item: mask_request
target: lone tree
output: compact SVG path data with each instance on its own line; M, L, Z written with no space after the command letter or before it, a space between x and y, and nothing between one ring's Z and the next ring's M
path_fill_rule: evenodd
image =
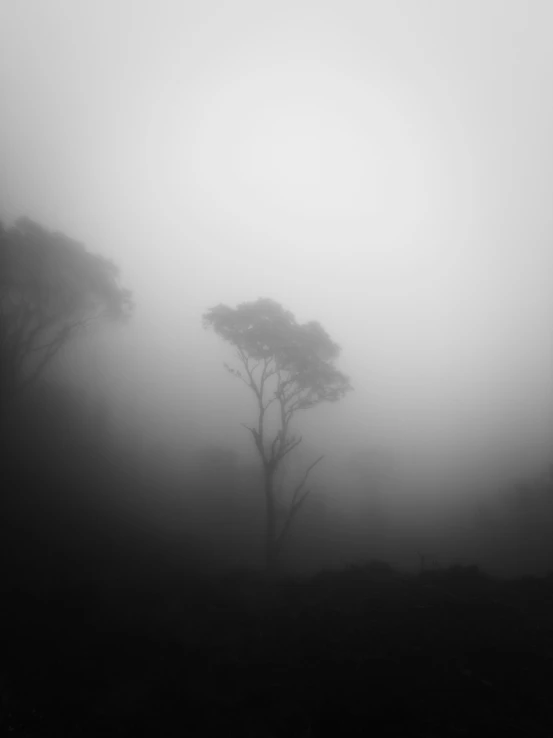
M277 506L275 496L275 475L284 458L301 443L302 437L292 433L290 427L292 419L298 411L310 409L321 403L338 401L352 388L348 377L336 369L333 362L338 357L340 350L319 323L312 321L302 325L297 323L293 315L272 299L261 298L254 302L243 303L234 309L221 304L208 310L203 317L204 328L212 328L223 339L235 347L237 358L241 366L237 369L225 364L227 371L245 383L255 396L257 407L257 425L245 426L251 434L263 466L266 515L265 561L269 572L274 571L284 538L291 524L310 492L304 489L310 472L323 456L319 458L308 467L293 491L291 502L286 508L281 529L277 531ZM277 429L271 438L267 437L268 410L272 406Z
M131 293L118 285L118 267L105 257L87 252L83 245L58 232L51 232L26 217L20 219L9 229L0 224L0 408L39 380L47 366L78 330L95 320L102 319L121 320L129 317L132 310Z

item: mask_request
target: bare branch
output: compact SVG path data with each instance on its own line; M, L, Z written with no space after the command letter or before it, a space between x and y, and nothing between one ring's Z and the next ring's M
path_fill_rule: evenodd
M238 347L236 351L238 357L246 368L248 367L248 358L245 353L242 349Z
M264 366L261 375L259 387L260 410L265 412L272 403L277 399L276 395L266 403L263 402L264 393L267 380L277 373L276 367L271 367L273 360L272 358L264 358ZM258 362L257 367L260 362Z
M282 547L285 536L290 527L292 522L312 490L306 490L304 494L298 499L299 494L304 486L311 471L324 457L324 455L322 455L307 468L302 479L295 489L293 494L292 501L288 510L288 516L281 532L275 541L275 548L278 555Z
M57 336L51 343L47 345L45 355L31 374L19 384L18 391L22 391L38 380L47 365L51 360L68 341L73 331L81 325L82 321L78 321L72 324L67 324L58 332Z
M224 363L224 368L232 375L237 378L241 381L249 388L251 387L250 383L245 379L240 371L231 367L231 366L226 363Z
M293 416L297 408L293 406L284 411L284 416L286 424L288 424Z
M272 400L265 404L263 401L264 385L267 378L267 372L270 361L264 360L264 367L258 384L255 380L253 373L259 366L261 361L256 362L254 366L250 368L250 360L242 348L238 348L237 353L244 366L250 381L248 385L252 390L256 396L259 410L258 421L258 428L256 432L256 444L262 459L265 464L273 459L267 458L264 447L264 417L267 407L271 404Z
M277 457L276 454L276 447L279 442L281 442L282 434L280 430L276 435L272 442L271 446L270 455L270 459L273 463Z
M295 448L303 441L301 435L299 438L293 441L290 441L281 448L277 456L277 460L280 462L283 458Z
M66 341L70 334L76 330L80 326L85 326L89 321L81 320L69 325L66 325L62 328L60 330L57 336L51 343L29 349L29 353L47 349L57 343L61 335ZM47 327L48 323L39 326L35 329L33 337L39 332Z
M263 444L262 434L256 429L243 423L241 425L250 431L254 439L257 448L263 462L266 463L270 460L266 456Z
M324 455L322 455L314 461L306 470L302 479L295 489L293 494L292 503L292 508L296 503L296 499L301 490L305 484L309 475L311 471L324 457Z
M294 389L288 393L283 393L283 398L285 403L287 403L295 397L302 393L305 389L302 387L296 387L298 388ZM288 383L292 383L294 380L290 379Z
M266 411L271 405L274 402L278 399L275 395L274 397L267 402L263 405L264 411Z
M82 323L82 321L77 322L71 326L63 326L54 341L36 348L32 348L32 344L35 338L62 319L63 315L59 313L48 316L41 320L39 315L40 311L36 310L29 310L28 315L34 312L33 318L37 320L37 324L32 328L30 328L25 339L19 346L15 347L19 354L17 358L17 371L22 371L25 360L31 353L55 347L62 332L65 336L62 343L67 339L72 329Z
M245 383L252 389L258 399L258 402L260 402L262 398L260 389L255 380L253 376L253 371L249 365L249 358L241 348L237 348L237 353L245 369L247 374L250 381L249 383Z
M295 505L291 505L288 511L288 515L282 530L275 541L275 547L278 555L283 545L284 538L298 512L311 491L312 490L307 490L301 498Z
M262 361L264 361L264 366L262 374L261 379L262 384L264 384L266 380L273 376L277 373L276 367L270 368L270 366L273 361L272 357L268 359L266 358Z
M47 327L47 324L39 324L30 332L27 341L28 349L28 353L39 351L47 348L51 344L47 344L40 346L31 348L32 342L35 337Z
M66 337L62 334L58 335L58 339L50 344L43 358L33 372L23 381L18 385L18 391L22 391L38 380L43 371L54 356L66 342Z

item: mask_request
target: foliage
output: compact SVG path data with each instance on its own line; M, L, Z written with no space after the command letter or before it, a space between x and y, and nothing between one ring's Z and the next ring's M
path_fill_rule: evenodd
M339 346L332 341L319 323L313 321L303 325L298 324L292 314L271 299L261 298L255 302L243 303L234 309L220 304L204 314L203 321L204 327L212 327L219 336L236 347L236 355L243 368L237 369L225 364L228 371L246 384L256 395L260 412L258 428L251 430L263 461L276 466L301 440L290 438L288 431L291 418L297 411L309 409L321 403L338 401L352 389L348 378L332 364L340 352ZM281 430L268 448L264 443L263 422L265 413L274 402L279 402L281 413ZM271 397L270 382L274 380Z
M4 399L13 397L36 381L53 358L75 333L93 321L100 319L126 320L132 312L131 293L118 285L119 270L115 264L103 256L89 253L82 244L58 232L51 232L28 218L21 218L9 229L0 224L0 348L2 355L2 370L0 380L0 390Z
M341 399L350 387L348 379L332 365L332 361L338 357L340 350L318 322L312 321L303 325L298 324L292 314L274 301L266 298L261 298L254 302L244 303L233 309L221 304L211 309L204 315L204 326L211 326L219 336L236 347L241 361L246 357L254 362L271 365L265 372L282 376L283 389L289 397L294 389L294 409L307 409L323 401L335 401ZM235 372L237 376L241 376L240 372Z

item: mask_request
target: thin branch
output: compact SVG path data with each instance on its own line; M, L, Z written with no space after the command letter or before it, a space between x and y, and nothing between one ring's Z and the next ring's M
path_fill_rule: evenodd
M307 490L296 505L290 507L288 511L288 515L282 530L275 540L275 545L277 556L283 546L284 538L301 506L312 490Z
M266 411L271 405L274 402L278 399L275 395L274 397L264 404L264 411Z
M303 487L311 471L324 457L324 455L322 455L318 458L307 468L301 481L297 486L294 491L292 501L292 508L294 506L297 496Z
M292 522L307 498L311 491L312 490L308 490L297 500L298 496L306 481L311 471L324 457L322 454L319 458L308 467L302 479L295 489L293 495L292 501L289 510L287 519L281 532L275 541L275 547L278 554L282 547L284 537L290 527Z
M29 332L26 343L26 349L27 353L29 353L48 348L48 345L32 348L31 347L33 340L46 328L48 324L41 324L39 323L34 329Z
M263 374L261 381L261 387L258 386L254 378L253 373L259 364L259 361L251 370L249 363L249 358L241 348L237 348L237 354L245 369L249 379L249 383L245 382L255 394L258 402L259 411L258 422L258 429L254 437L259 452L264 463L267 461L264 449L263 434L263 424L265 409L263 403ZM253 429L248 429L253 432Z
M40 376L47 365L50 361L68 341L72 332L81 324L81 320L73 324L64 326L59 332L56 339L48 345L47 350L43 358L33 372L19 385L18 390L22 391L35 382Z
M286 410L284 414L286 424L288 424L292 418L294 414L298 407L292 406Z
M257 433L256 429L244 423L241 423L241 425L245 428L253 435L254 439L255 439Z
M297 388L293 390L289 393L284 395L284 402L287 403L295 397L302 393L303 392L305 388L301 387L297 387ZM294 381L295 380L290 380L290 382Z
M264 413L272 403L277 399L276 395L266 403L263 402L264 392L267 381L269 379L277 373L276 366L271 367L271 363L274 361L272 357L268 359L266 358L263 359L264 365L260 380L259 390L260 389L259 395L260 405L260 409L263 408ZM260 362L258 362L257 367Z
M57 341L50 345L49 349L45 354L42 360L31 374L23 381L19 384L18 391L21 392L34 383L39 378L46 366L57 352L59 351L66 341L66 337L58 337Z
M303 441L301 436L294 441L290 441L286 446L280 448L277 457L278 463L289 453L295 448Z
M264 361L264 366L261 379L262 383L264 384L266 380L273 376L277 373L276 367L269 369L270 366L273 361L272 357L268 359L266 358L262 361Z
M275 436L275 437L272 442L271 446L270 455L270 462L274 462L276 458L276 452L275 454L277 444L280 441L281 437L281 431L279 431Z
M225 362L223 365L228 372L241 381L249 388L251 388L251 386L249 382L245 379L239 371L239 370L234 369L229 365Z
M55 321L46 319L41 321L37 313L34 317L36 318L37 322L35 326L27 329L27 335L20 341L12 346L14 354L18 354L17 358L18 364L18 371L21 371L25 360L30 353L33 341Z
M63 313L59 313L44 317L37 308L33 311L29 311L34 313L33 317L38 322L35 326L29 330L25 339L20 346L20 353L18 370L21 370L26 356L37 350L42 350L47 349L53 344L47 344L36 349L31 348L34 339L41 333L45 331L63 318Z
M60 334L58 334L56 338L52 341L50 343L35 347L31 349L29 349L28 354L44 350L49 349L56 344L57 344L59 340Z
M256 429L249 426L242 422L242 426L249 430L253 437L257 448L262 459L263 463L267 463L268 459L266 457L265 452L263 446L262 436L260 434Z
M52 341L51 343L30 349L29 348L29 353L41 350L47 349L56 344L60 336L65 335L66 340L72 332L80 326L83 326L87 324L87 321L83 320L82 321L78 321L68 326L67 325L62 328L58 334L57 338ZM38 328L42 330L49 324L44 324Z
M264 413L264 406L263 399L265 382L266 378L267 365L267 361L265 358L264 362L264 366L261 375L259 385L259 393L258 397L260 409L260 413ZM261 363L260 361L256 364L256 368Z
M249 359L246 355L242 349L238 348L237 351L239 357L246 371L250 381L249 386L256 395L259 402L260 396L260 391L258 385L256 383L249 365Z

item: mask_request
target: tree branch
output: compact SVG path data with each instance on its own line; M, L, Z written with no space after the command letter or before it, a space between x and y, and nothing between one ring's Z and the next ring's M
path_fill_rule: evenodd
M285 403L287 403L295 397L302 393L304 391L304 387L297 387L297 388L293 390L287 394L283 392L283 398ZM291 382L294 380L288 380Z
M281 436L281 431L279 431L275 436L271 444L270 457L271 462L274 462L276 458L275 450L276 450L277 443L279 443Z
M19 354L16 358L16 372L23 372L23 368L25 360L31 353L40 350L48 349L57 343L59 337L66 327L62 328L56 339L51 343L33 349L32 344L35 338L62 319L62 314L56 314L45 317L41 316L39 310L35 309L34 311L28 310L27 315L34 313L33 318L37 320L37 324L33 328L29 328L27 335L13 350ZM66 332L69 334L71 328Z
M249 363L249 359L241 348L238 348L237 351L239 357L244 367L249 378L250 382L246 384L250 387L257 397L259 401L261 395L260 390L253 376L252 370L250 368Z
M233 368L225 362L223 365L226 370L235 377L242 381L248 388L252 388L249 382L245 380L240 371L236 369Z
M36 382L50 361L68 341L73 331L81 325L81 320L72 324L64 326L59 332L56 338L47 347L45 355L33 372L24 380L19 384L18 391L21 392L35 382Z
M258 428L255 437L257 447L264 463L268 462L265 454L263 437L264 433L264 429L263 425L265 409L263 402L263 373L260 382L260 386L258 386L254 378L253 373L259 364L259 362L251 369L249 363L249 358L241 348L237 348L237 353L245 369L249 379L249 383L245 382L251 389L254 393L257 399L259 411L258 422Z
M311 471L324 457L322 454L319 458L308 467L302 479L295 489L293 495L292 501L289 508L287 519L281 532L275 540L275 548L278 555L282 547L284 538L291 525L293 520L309 495L312 490L308 490L297 500L299 494L305 483Z
M67 339L64 335L59 335L57 340L50 345L42 360L31 374L24 380L20 383L17 389L20 392L24 390L38 380L47 365L53 357L61 348L65 343Z
M287 518L282 530L275 540L275 547L277 556L280 552L284 543L284 539L296 515L307 497L311 493L308 489L296 505L289 508Z
M240 424L248 430L249 430L253 437L254 438L255 444L262 459L263 463L266 463L270 460L266 458L262 437L257 429L250 427L244 423Z
M266 411L271 405L274 402L278 399L275 395L274 397L264 404L264 411Z
M296 499L301 490L305 484L309 475L311 471L324 457L324 455L322 455L314 461L306 470L302 479L295 489L293 494L292 503L292 507L294 507L296 503Z
M286 442L283 446L281 442L281 447L277 455L277 462L279 462L289 453L295 448L302 442L302 436L293 441Z
M276 366L269 370L270 364L274 361L272 357L268 359L266 358L262 361L264 361L264 366L261 379L262 384L264 384L266 380L273 376L277 373Z

